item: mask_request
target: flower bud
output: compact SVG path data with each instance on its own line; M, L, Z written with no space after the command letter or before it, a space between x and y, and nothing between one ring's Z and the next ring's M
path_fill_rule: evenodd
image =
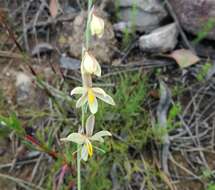
M96 35L100 38L103 36L104 32L104 21L103 19L99 17L94 14L92 14L92 18L90 26L91 28L91 33L92 35Z
M85 72L89 74L95 74L97 76L101 76L101 69L99 64L95 58L86 51L85 51L82 62L82 72Z

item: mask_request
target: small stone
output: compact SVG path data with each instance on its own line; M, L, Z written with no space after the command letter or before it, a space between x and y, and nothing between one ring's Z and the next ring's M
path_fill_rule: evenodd
M159 28L151 32L150 34L141 36L139 40L139 45L142 50L146 52L155 53L164 53L173 50L177 44L178 40L177 38L179 33L177 29L177 27L175 23L173 23Z
M68 57L66 55L62 55L60 58L60 68L66 69L69 70L79 70L80 68L80 60Z
M120 0L119 5L120 11L119 13L120 17L120 21L123 21L128 23L133 26L138 31L145 32L149 32L158 27L161 21L167 16L167 12L166 11L159 1L155 0L136 0L134 4L134 0Z
M214 21L215 15L215 1L213 0L169 0L169 1L172 6L173 10L176 14L179 20L181 25L186 31L191 33L195 35L201 34L205 34L204 38L211 39L215 40L215 25Z
M16 77L16 96L17 104L20 105L25 105L29 100L31 96L32 92L31 93L32 85L32 81L30 77L24 73L18 73Z
M126 22L122 22L124 21L116 23L113 25L113 28L116 33L117 32L121 32L122 33L128 28L130 32L132 26L131 25L130 23Z

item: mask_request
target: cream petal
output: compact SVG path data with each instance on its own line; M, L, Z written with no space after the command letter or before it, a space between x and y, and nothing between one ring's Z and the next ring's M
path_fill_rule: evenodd
M95 123L95 116L94 115L90 115L87 120L86 123L86 135L88 136L92 136Z
M96 57L91 56L91 58L93 61L93 70L92 68L91 73L96 75L100 77L101 75L101 69L100 65L96 59L94 58Z
M92 88L94 92L99 94L106 95L107 95L105 91L101 88L94 87L96 88Z
M92 65L94 65L94 69L96 69L99 64L97 60L94 56L90 55L92 60L94 64Z
M102 131L98 132L91 137L90 140L95 141L104 142L104 141L103 137L106 136L112 136L112 134L108 131Z
M115 103L111 96L108 95L103 89L99 88L93 88L93 90L96 96L97 97L103 101L109 104L114 105L115 105Z
M93 73L96 68L95 63L97 62L94 58L93 56L89 55L88 51L87 53L86 51L82 62L83 64L83 66L86 72L91 73Z
M89 160L88 159L88 151L86 146L85 143L82 147L81 152L81 159L85 161Z
M77 100L76 104L76 108L79 108L84 105L87 101L87 94L88 93L84 94Z
M100 93L95 93L96 97L109 104L115 106L115 103L112 97L106 94L107 95L99 94Z
M77 87L73 89L70 94L72 96L75 94L83 94L85 90L83 87Z
M109 131L103 130L104 131L100 131L95 134L95 135L103 137L106 136L112 136L112 135Z
M78 144L82 144L86 141L86 137L79 133L71 133L68 137L60 139L62 140L60 141L71 141Z
M101 38L104 32L104 20L101 18L93 14L92 17L91 23L90 28L91 26L91 31L92 35L96 35L100 38Z
M97 141L103 143L104 141L103 137L97 136L93 136L89 138L91 139L89 140L93 141Z
M90 104L88 100L88 102L89 108L92 114L95 114L98 110L98 102L96 98L95 98L94 102Z
M98 62L97 67L97 68L95 72L94 73L96 76L101 77L101 67Z

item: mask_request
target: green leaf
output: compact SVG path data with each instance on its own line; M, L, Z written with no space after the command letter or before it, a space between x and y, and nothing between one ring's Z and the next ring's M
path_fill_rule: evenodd
M24 135L25 133L25 131L17 117L15 113L13 113L8 117L0 116L0 121L1 125L2 125L11 129L12 130L14 130L21 135Z
M32 150L37 150L37 148L29 142L25 140L23 140L22 143L23 144L29 149Z

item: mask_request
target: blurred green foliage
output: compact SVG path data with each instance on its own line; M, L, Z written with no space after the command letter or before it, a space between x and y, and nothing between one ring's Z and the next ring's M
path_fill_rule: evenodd
M200 82L204 81L209 71L212 67L212 64L209 62L208 62L204 64L201 68L197 75L197 80Z
M209 18L208 20L202 28L198 33L196 39L192 42L195 44L200 43L208 34L215 26L215 19L213 18Z

